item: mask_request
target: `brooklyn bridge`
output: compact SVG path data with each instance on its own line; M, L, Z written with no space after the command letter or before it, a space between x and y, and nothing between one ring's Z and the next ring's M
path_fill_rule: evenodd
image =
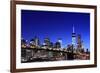
M68 60L88 60L89 58L89 52L88 51L86 52L81 52L83 51L79 52L78 50L73 49L73 46L71 50L69 47L69 49L55 48L26 48L22 47L21 52L21 61L22 63L33 62L38 62L49 61L53 61Z

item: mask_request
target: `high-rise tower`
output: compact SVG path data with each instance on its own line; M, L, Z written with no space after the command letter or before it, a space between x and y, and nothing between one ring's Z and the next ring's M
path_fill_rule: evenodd
M40 44L39 38L36 36L35 35L34 42L35 46L37 46L37 48Z
M58 42L60 43L60 47L62 47L62 39L60 38L58 38Z
M81 35L79 33L77 41L77 50L80 52L84 52L83 41L81 39Z
M72 44L75 49L76 47L76 35L74 26L73 24L73 28L72 37Z
M77 41L77 48L80 49L82 48L82 44L81 35L79 33Z
M50 39L49 38L45 38L44 40L44 44L49 47L50 45Z

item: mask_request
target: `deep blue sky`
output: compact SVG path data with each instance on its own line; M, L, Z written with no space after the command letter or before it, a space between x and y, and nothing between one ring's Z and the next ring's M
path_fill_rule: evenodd
M26 10L22 10L21 13L21 22L22 20L21 25L22 23L21 28L22 35L20 36L27 40L29 40L33 38L35 37L33 36L38 36L42 44L45 37L49 37L51 41L55 43L59 37L60 38L62 39L62 43L63 47L68 46L66 45L71 44L72 40L72 28L74 24L75 29L75 33L77 34L81 34L82 39L83 41L83 45L84 43L85 48L90 48L90 14L88 13L84 13L68 12L61 12L45 11L40 11Z

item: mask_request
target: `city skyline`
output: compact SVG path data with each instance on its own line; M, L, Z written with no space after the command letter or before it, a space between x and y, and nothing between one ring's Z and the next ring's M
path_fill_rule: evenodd
M57 38L61 38L62 40L62 46L65 47L69 44L73 43L72 42L72 38L73 26L74 24L74 30L76 34L76 35L81 34L84 46L90 50L90 14L88 13L83 13L67 12L61 12L45 11L36 11L26 10L22 10L21 15L22 18L21 19L22 23L21 21L22 27L21 25L22 31L21 29L22 35L20 36L27 40L29 40L33 38L35 37L33 36L38 36L38 37L41 41L42 44L44 40L44 38L48 37L49 39L50 37L51 42L55 42L59 39Z

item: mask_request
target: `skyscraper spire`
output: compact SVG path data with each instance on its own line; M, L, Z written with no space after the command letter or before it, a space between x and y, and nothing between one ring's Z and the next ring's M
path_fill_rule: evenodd
M73 33L75 33L74 24L73 26Z
M73 31L72 34L72 44L74 47L75 49L76 45L76 35L74 25L72 27Z

